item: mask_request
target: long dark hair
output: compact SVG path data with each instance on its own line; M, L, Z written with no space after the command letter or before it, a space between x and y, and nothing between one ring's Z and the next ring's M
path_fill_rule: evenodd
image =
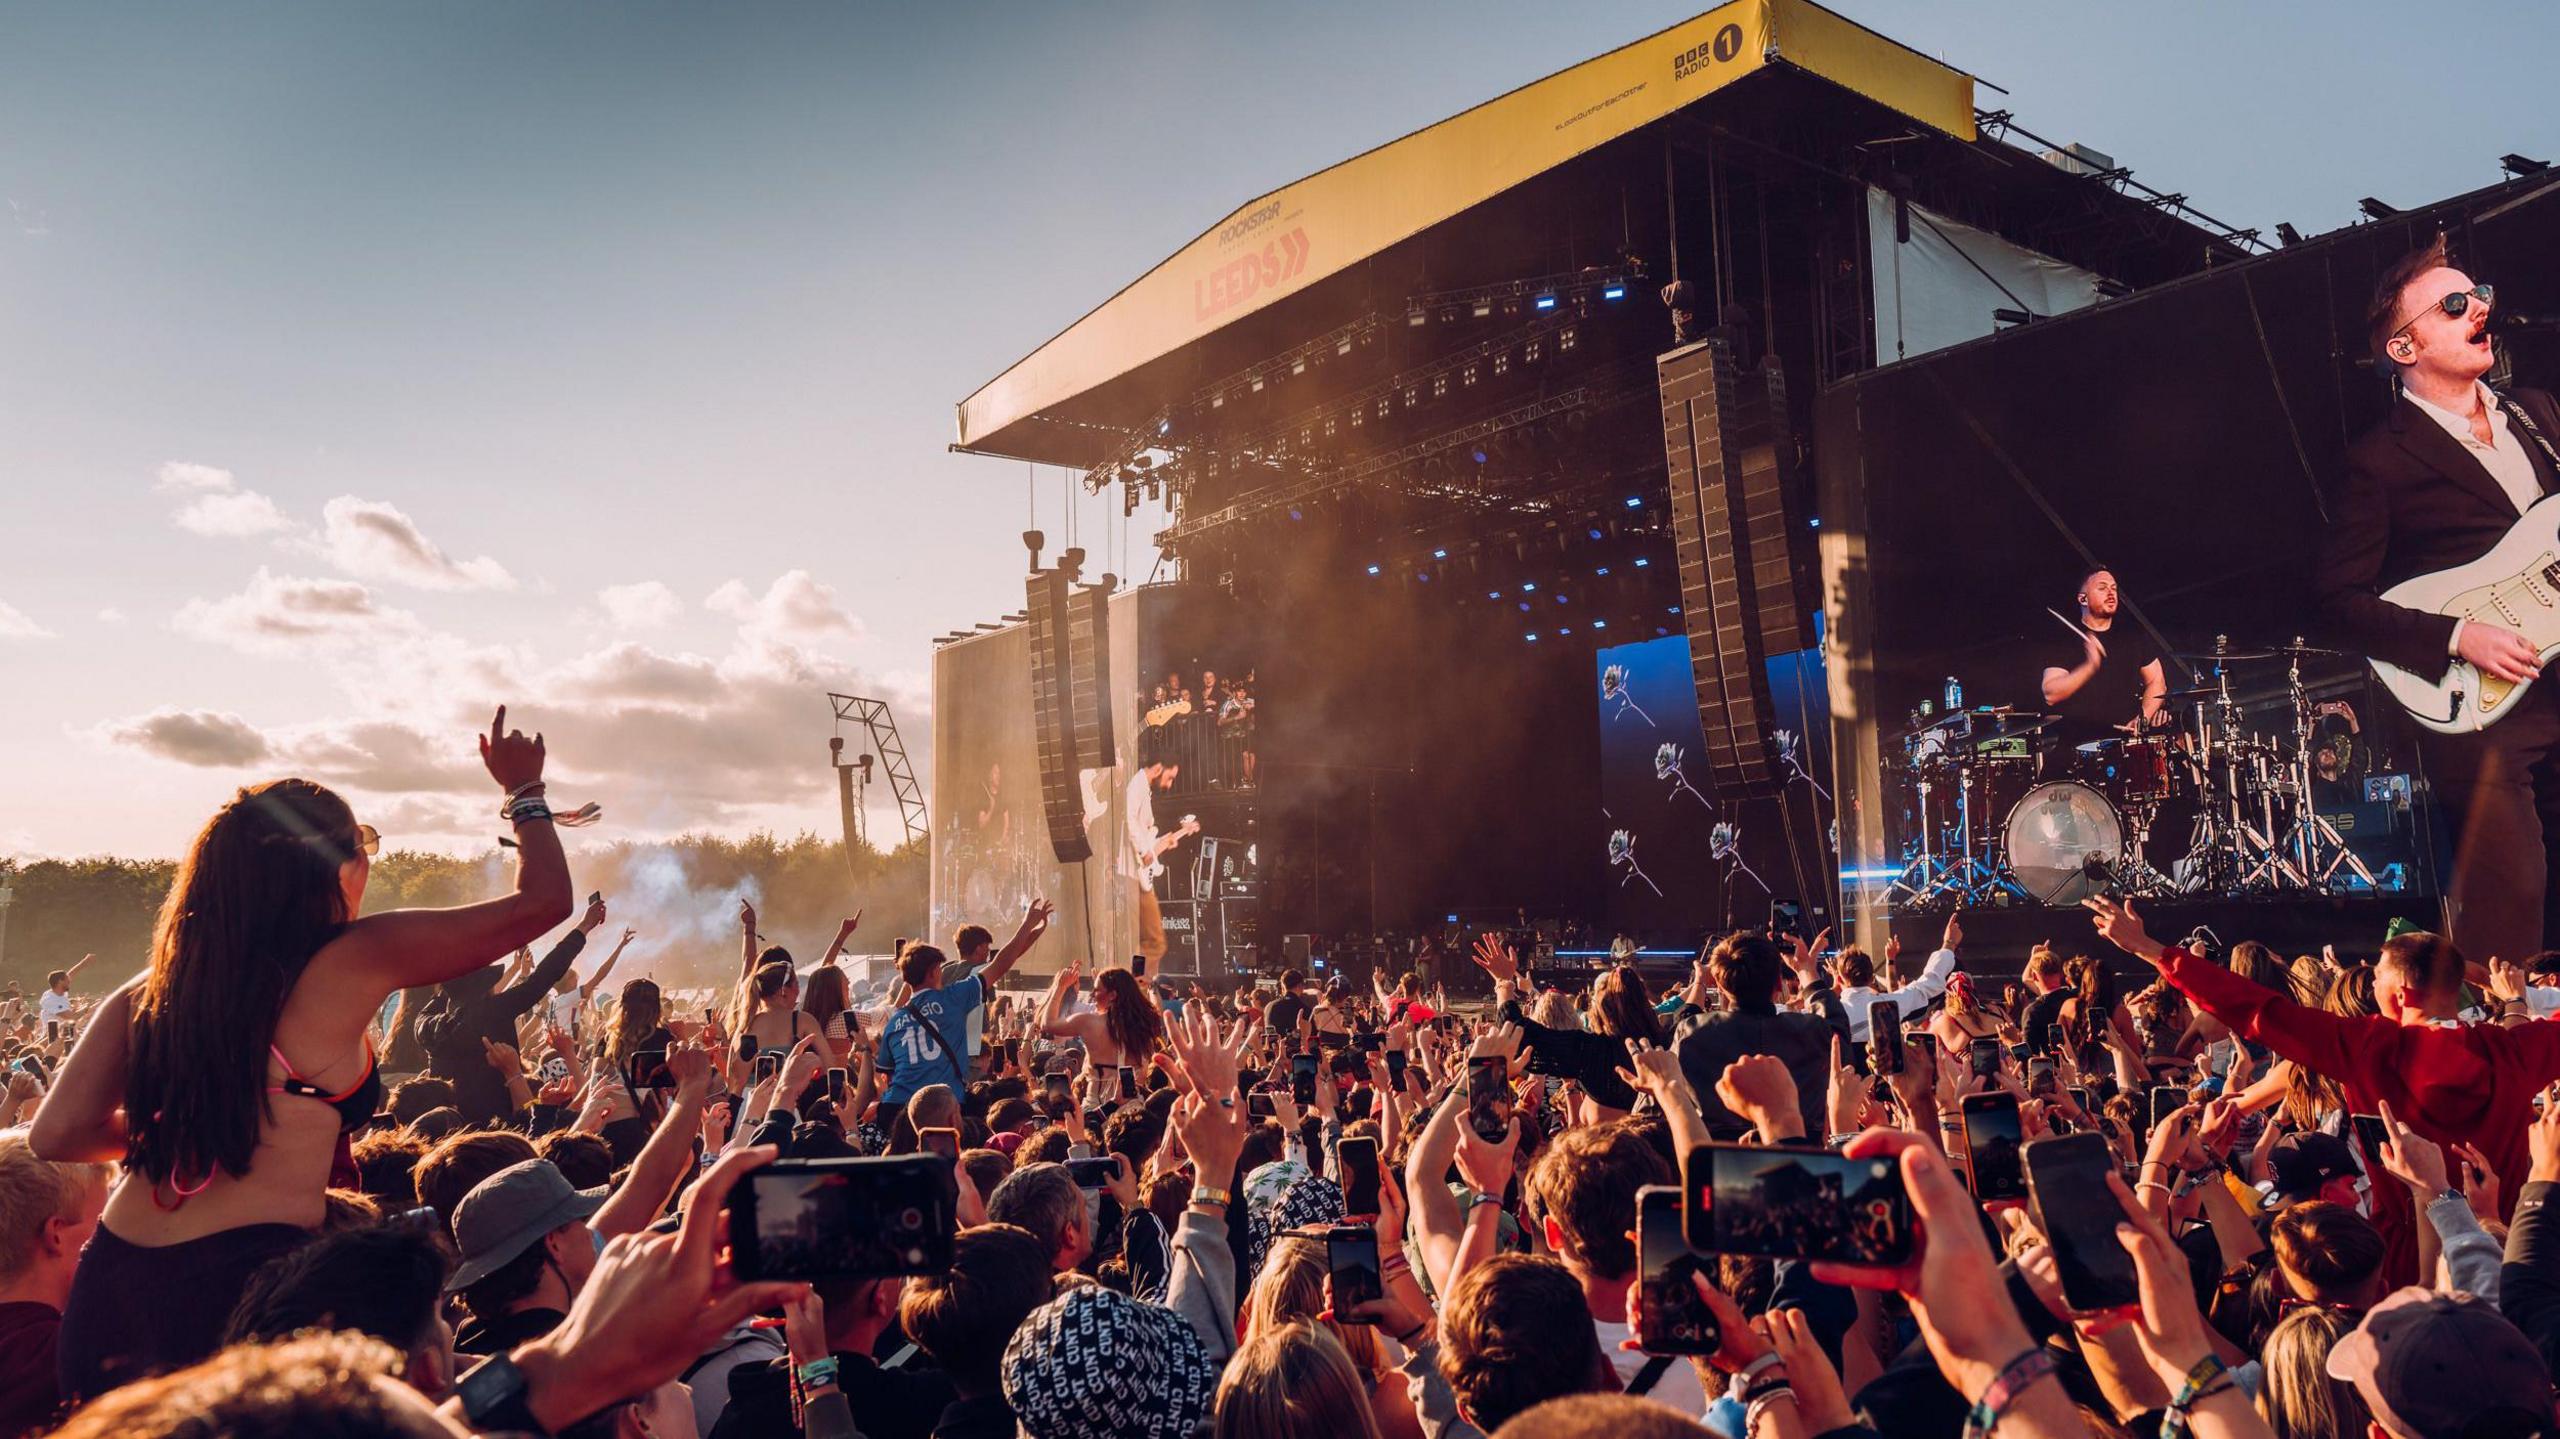
M618 1000L616 1025L608 1055L617 1068L627 1067L633 1055L646 1045L663 1027L663 1007L661 991L653 981L645 978L634 978L622 987Z
M834 965L822 965L811 973L803 987L802 1008L822 1030L829 1020L840 1014L845 1014L850 1032L858 1032L859 1026L855 1016L847 1013L850 1007L849 979L844 970Z
M354 815L340 796L309 781L289 779L243 789L201 830L182 861L157 921L149 972L134 996L126 1091L129 1165L155 1184L219 1169L238 1177L248 1171L267 1112L268 1054L282 1006L310 959L351 921L338 870L358 852Z
M1604 972L1593 984L1591 1011L1596 1031L1625 1041L1644 1040L1658 1047L1667 1047L1670 1041L1659 1015L1654 1011L1646 983L1633 965L1620 964Z
M1152 1055L1165 1030L1163 1015L1130 970L1106 969L1096 977L1097 992L1108 990L1114 999L1105 1016L1105 1027L1120 1051L1122 1064L1135 1067Z

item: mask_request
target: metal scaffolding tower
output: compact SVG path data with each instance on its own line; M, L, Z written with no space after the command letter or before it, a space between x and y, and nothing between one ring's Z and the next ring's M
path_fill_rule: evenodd
M863 786L868 785L872 756L860 754L850 763L843 758L842 725L849 720L859 722L865 729L901 811L907 842L925 839L929 828L925 800L886 700L832 693L828 694L840 732L829 741L833 764L838 774L848 848L858 842L867 843L867 821L855 789L856 771Z

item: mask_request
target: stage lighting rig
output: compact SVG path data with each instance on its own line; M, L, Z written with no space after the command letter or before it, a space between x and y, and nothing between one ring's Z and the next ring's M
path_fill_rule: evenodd
M2525 178L2545 172L2551 168L2550 162L2535 160L2518 154L2510 153L2500 157L2501 166L2505 173L2516 178Z
M2377 198L2368 196L2358 200L2358 208L2368 218L2379 221L2393 218L2402 213L2398 208L2390 205Z
M2280 222L2275 229L2282 244L2289 247L2303 243L2304 238L2300 231L2291 222Z

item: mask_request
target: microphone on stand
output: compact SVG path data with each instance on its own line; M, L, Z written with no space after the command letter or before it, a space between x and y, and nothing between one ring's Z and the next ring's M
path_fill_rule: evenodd
M2509 330L2560 330L2560 314L2516 311L2493 310L2490 319L2492 329Z

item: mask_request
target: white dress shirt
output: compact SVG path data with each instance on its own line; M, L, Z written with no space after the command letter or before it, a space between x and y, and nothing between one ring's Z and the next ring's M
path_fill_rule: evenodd
M1870 986L1844 987L1838 995L1848 1015L1851 1038L1861 1044L1869 1041L1869 1009L1879 999L1893 1000L1903 1018L1914 1017L1943 994L1954 968L1956 953L1952 948L1941 948L1932 954L1919 977L1903 987L1890 991L1880 991Z
M2478 440L2470 418L2434 404L2404 390L2408 399L2424 414L2437 423L2483 467L2507 495L2520 515L2542 498L2539 481L2524 447L2525 441L2513 431L2509 417L2486 385L2475 382L2476 401L2486 411L2494 442L2486 445Z

